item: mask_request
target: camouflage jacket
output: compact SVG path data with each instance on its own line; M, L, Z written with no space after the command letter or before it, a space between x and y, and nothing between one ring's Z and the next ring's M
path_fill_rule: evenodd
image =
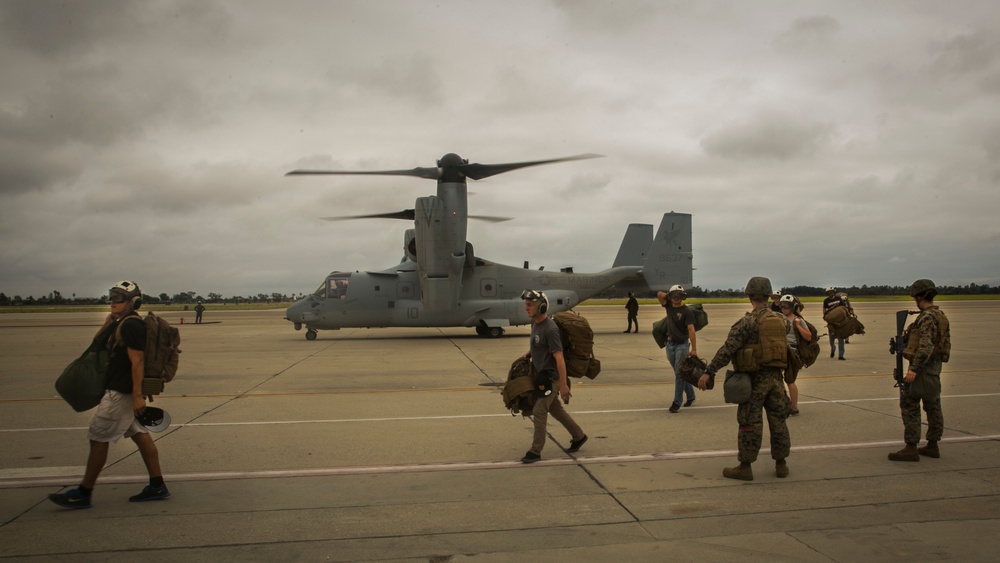
M766 306L751 311L732 325L726 340L717 352L705 372L713 374L730 363L735 353L745 346L758 343L760 339L758 328L758 320L764 316L784 316L771 310Z
M906 355L910 361L909 369L918 372L925 367L932 359L947 362L950 357L951 346L949 321L943 312L936 306L932 306L923 310L909 328L906 350Z

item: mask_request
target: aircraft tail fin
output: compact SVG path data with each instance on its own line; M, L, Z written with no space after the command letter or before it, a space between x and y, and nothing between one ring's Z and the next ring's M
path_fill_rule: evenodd
M654 238L646 253L642 274L649 288L655 290L667 290L670 286L679 284L690 288L693 284L692 221L691 214L670 212L664 215Z
M653 226L648 224L630 224L626 232L612 267L627 266L642 266L646 263L647 252L651 245L653 237Z

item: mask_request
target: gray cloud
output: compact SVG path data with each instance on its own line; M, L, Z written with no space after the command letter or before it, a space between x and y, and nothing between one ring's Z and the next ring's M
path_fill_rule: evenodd
M5 70L0 117L0 290L10 295L53 291L99 296L115 278L136 278L147 291L241 293L311 291L328 271L387 267L399 261L404 221L323 222L320 217L400 210L434 191L433 181L387 177L283 177L291 168L390 169L430 166L447 151L485 164L598 152L607 158L525 169L471 184L470 214L512 216L508 223L470 225L470 238L479 254L500 262L593 271L609 266L629 222L657 223L664 211L694 213L695 282L705 287L740 287L750 273L769 273L777 284L905 283L927 275L942 283L1000 283L995 209L1000 208L999 8L994 2L877 4L850 2L813 6L770 0L759 2L473 2L446 0L383 3L362 1L218 2L155 0L148 2L0 2L0 65ZM134 254L134 260L106 269L108 253ZM793 202L791 213L775 216L775 202ZM929 225L934 224L933 242L919 246Z
M831 124L796 117L782 113L765 113L745 121L724 127L707 135L702 141L702 146L708 155L725 158L740 159L769 159L784 160L815 153L826 145L835 130Z

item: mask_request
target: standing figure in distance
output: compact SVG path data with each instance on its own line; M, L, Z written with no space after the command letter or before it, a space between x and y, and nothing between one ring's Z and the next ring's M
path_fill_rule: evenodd
M827 297L823 300L823 314L824 318L832 309L842 306L846 309L846 305L837 293L835 288L831 286L826 288ZM839 351L838 360L845 360L844 354L845 352L844 346L845 342L844 338L836 338L832 327L828 325L828 330L830 346L831 350L829 358L833 358L835 354L835 339Z
M745 291L753 308L733 325L726 340L717 352L698 382L698 387L705 391L709 379L721 368L732 362L736 371L750 374L752 388L750 399L737 407L739 466L723 469L723 477L749 481L753 480L752 463L756 461L762 443L763 423L763 410L767 412L772 456L776 463L776 476L780 478L788 477L789 472L786 460L790 452L790 437L786 423L789 401L785 392L782 372L787 366L787 348L783 318L768 308L768 295L772 292L769 278L756 276L748 281ZM768 320L772 316L777 322Z
M202 318L205 308L199 299L195 308L194 308L196 315L195 324L199 324L202 322Z
M910 386L906 391L900 386L900 407L904 430L905 448L888 455L888 459L894 461L919 461L921 455L934 458L940 458L938 443L944 431L944 425L940 394L940 375L943 362L949 361L951 347L949 322L945 314L932 302L937 293L936 285L930 279L919 279L910 286L909 291L920 311L919 315L907 330L903 355L909 362L909 367L904 376L904 382ZM921 422L921 400L927 414L928 426L926 434L927 443L926 447L916 447L920 440ZM933 389L931 395L917 396L915 390L914 382L917 378L925 378L920 384L921 389Z
M56 504L68 508L80 509L91 507L91 493L107 460L110 445L123 436L131 438L137 446L151 481L139 494L129 497L130 503L165 499L171 495L163 481L157 446L146 429L135 419L147 409L142 390L146 328L136 310L140 308L142 296L139 286L132 281L120 281L110 289L109 300L111 312L95 337L95 344L107 347L110 351L107 372L107 389L90 424L88 435L90 448L84 476L78 487L62 493L51 494L47 497Z
M681 285L673 285L667 293L661 291L657 293L658 300L665 310L667 319L666 324L667 330L666 347L667 359L673 369L675 380L675 386L673 402L669 408L669 412L678 413L685 393L688 399L682 406L688 407L692 405L695 399L694 386L687 382L678 375L678 371L683 360L689 356L697 357L694 312L682 303L687 296Z
M535 373L536 401L531 415L534 425L534 431L532 445L521 460L525 464L538 462L546 440L548 415L550 415L562 424L571 435L570 447L565 450L569 453L576 453L589 438L559 402L568 403L571 396L565 364L559 328L552 319L547 316L548 300L544 293L534 290L525 290L521 296L525 303L525 311L532 321L529 350L523 357L531 360Z
M623 333L628 333L632 331L633 323L634 323L635 328L634 332L638 333L639 329L637 318L637 314L639 306L633 292L629 291L628 296L629 298L625 306L628 317L628 329Z

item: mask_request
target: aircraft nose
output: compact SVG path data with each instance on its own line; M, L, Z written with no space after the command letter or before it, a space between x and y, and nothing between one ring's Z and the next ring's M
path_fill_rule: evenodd
M293 304L286 309L286 314L285 318L290 321L297 324L310 322L318 320L319 315L314 310L310 300L307 298Z

